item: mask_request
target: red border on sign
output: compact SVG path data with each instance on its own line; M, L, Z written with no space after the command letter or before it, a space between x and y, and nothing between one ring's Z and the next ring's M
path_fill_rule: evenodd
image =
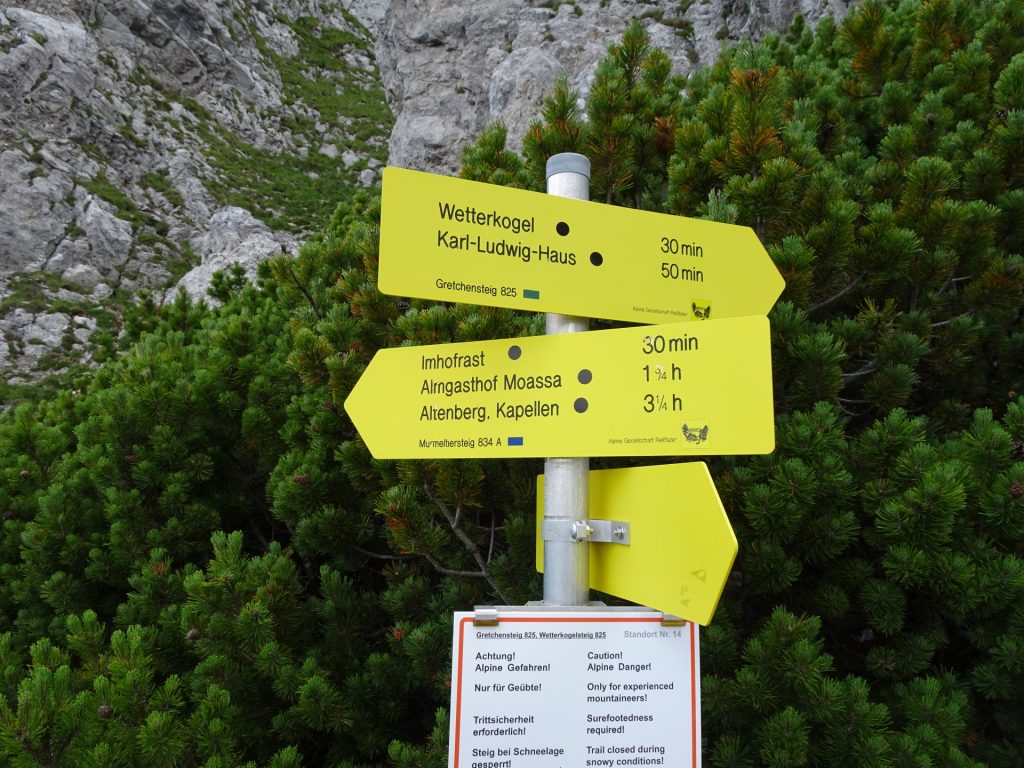
M462 694L463 656L466 625L474 621L473 616L466 616L460 620L457 658L455 724L454 768L460 768L460 740ZM698 735L697 686L697 671L695 625L692 621L688 623L690 634L691 709L691 727L692 755L691 768L695 768L698 764L699 740ZM661 623L661 617L642 618L633 617L518 617L501 617L500 623L528 623L532 622L547 623L559 622L596 623Z

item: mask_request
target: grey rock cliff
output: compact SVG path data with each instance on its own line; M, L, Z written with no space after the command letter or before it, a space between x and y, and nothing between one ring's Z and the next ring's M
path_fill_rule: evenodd
M0 4L0 380L22 384L91 357L90 336L98 326L117 333L118 311L142 289L164 298L180 287L201 298L214 271L240 262L250 276L261 258L296 250L306 230L286 224L290 210L312 207L238 195L238 185L272 164L292 188L328 181L321 189L377 185L387 151L391 164L449 174L457 170L462 150L494 119L505 122L514 149L560 75L585 97L597 63L633 17L641 17L655 45L668 52L678 73L711 63L724 43L784 29L798 12L812 21L845 13L851 0L597 0L508 2L504 0L287 0L273 3L220 0L30 0ZM363 115L371 99L380 104L380 114ZM360 106L346 113L346 99Z
M640 18L648 30L653 44L665 50L673 60L675 73L685 73L711 64L725 42L759 38L769 31L784 31L799 12L812 23L824 16L841 17L852 3L848 0L702 0L685 4L674 0L581 0L559 3L490 1L452 2L445 0L392 0L377 40L376 50L382 78L396 121L389 143L389 164L449 174L457 170L462 149L473 141L488 123L499 120L507 125L510 148L517 149L530 122L538 117L544 97L561 75L585 98L597 64L632 19Z
M296 249L296 234L263 226L261 248L220 248L212 233L220 229L237 166L259 157L300 157L319 150L328 164L332 150L359 154L340 169L339 178L353 186L377 184L389 122L381 120L375 135L354 124L345 113L323 114L303 98L301 78L380 89L367 26L383 16L383 3L361 0L356 16L341 5L311 0L251 4L242 0L32 0L15 5L0 5L0 341L0 377L14 383L30 381L73 361L74 355L32 355L32 334L59 292L81 311L66 318L100 315L113 295L123 303L144 288L161 295L192 265L186 289L201 297L201 280L230 253L252 272L259 257ZM331 52L344 66L324 68L303 59L303 35L331 37Z
M263 223L255 219L249 211L238 207L228 206L219 210L211 217L209 230L199 238L199 246L204 255L200 264L185 274L177 284L174 290L183 290L195 300L206 299L206 292L216 271L229 269L237 264L242 266L249 281L254 280L257 266L260 261L285 253L294 253L298 246L296 239L281 233L274 233Z

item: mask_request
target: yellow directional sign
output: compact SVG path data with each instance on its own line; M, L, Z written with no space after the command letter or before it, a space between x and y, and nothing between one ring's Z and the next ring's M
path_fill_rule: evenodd
M656 455L702 455L768 453L774 449L774 424L768 320L764 317L744 317L698 324L682 323L570 334L379 350L345 402L345 409L376 458L455 458Z
M386 294L647 323L661 323L767 314L784 287L784 281L751 228L564 198L397 168L384 170L380 242L379 287Z
M595 471L590 472L590 518L630 523L630 544L596 543L590 545L589 558L590 587L706 626L710 622L737 553L737 541L706 466L702 461L681 464ZM543 572L543 542L539 535L543 513L543 476L539 478L537 513L538 524L537 569Z

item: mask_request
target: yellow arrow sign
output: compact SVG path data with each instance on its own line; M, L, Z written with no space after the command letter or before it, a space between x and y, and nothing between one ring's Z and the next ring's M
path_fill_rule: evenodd
M702 455L768 453L774 449L774 424L768 320L764 317L744 317L698 324L682 323L560 335L379 350L345 402L345 408L374 457L391 459L653 455Z
M590 587L706 626L710 622L737 553L737 541L706 466L702 461L681 464L595 471L590 472L590 518L630 523L630 544L595 543L590 545L589 560ZM537 568L543 573L543 542L539 535L543 513L543 475L538 482L537 517L538 521Z
M397 168L384 170L380 243L379 288L386 294L647 323L659 323L768 314L785 283L751 228L575 200Z

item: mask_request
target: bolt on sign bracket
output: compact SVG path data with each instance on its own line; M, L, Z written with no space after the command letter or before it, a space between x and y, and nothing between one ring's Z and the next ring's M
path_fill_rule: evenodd
M593 519L588 520L546 519L542 523L542 537L544 541L570 541L600 543L608 543L630 545L630 523L618 521Z

